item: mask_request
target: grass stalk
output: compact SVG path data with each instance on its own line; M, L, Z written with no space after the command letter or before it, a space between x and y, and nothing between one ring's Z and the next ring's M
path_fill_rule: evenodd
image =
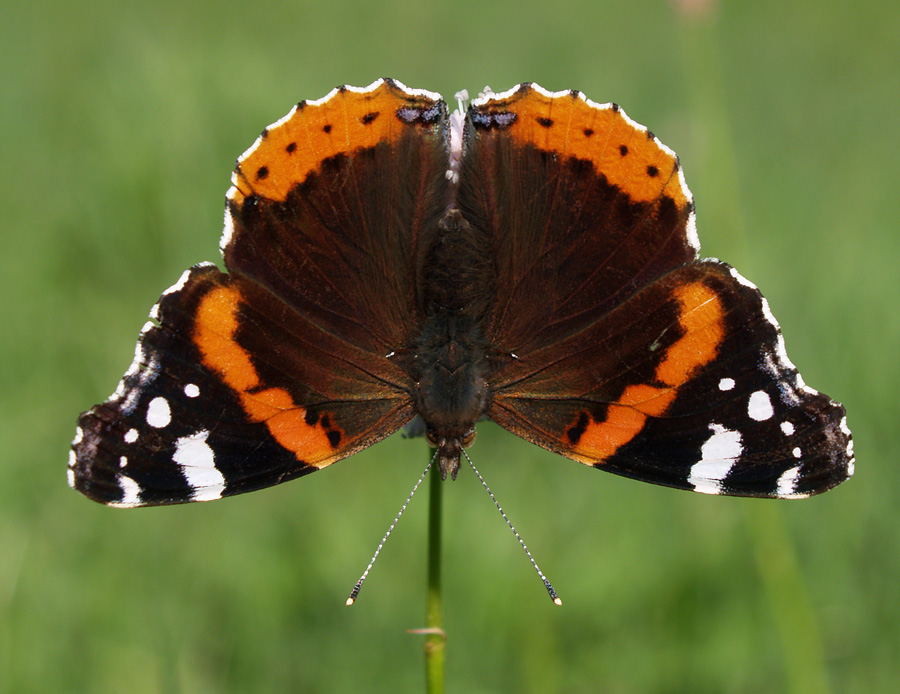
M424 646L426 674L426 691L430 694L444 694L445 655L446 636L442 627L442 596L441 573L442 549L442 500L443 484L435 465L430 472L429 497L427 566L426 633ZM433 458L435 451L431 450L429 456Z

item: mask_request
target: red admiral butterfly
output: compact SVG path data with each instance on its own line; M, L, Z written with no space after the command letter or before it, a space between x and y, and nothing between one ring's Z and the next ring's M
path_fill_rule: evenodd
M266 487L318 470L381 440L420 414L429 443L438 449L441 475L456 477L462 448L472 443L476 421L485 416L522 438L582 463L652 483L713 494L793 498L824 492L853 472L852 441L842 406L807 386L787 356L777 323L758 289L723 261L699 259L692 198L675 154L613 104L597 105L577 91L550 93L531 83L474 100L466 114L451 115L438 95L381 79L363 90L344 86L318 101L303 102L266 130L237 163L227 197L222 248L227 274L210 264L195 265L161 296L138 340L134 362L109 400L81 415L69 462L69 484L97 502L126 507L208 500Z

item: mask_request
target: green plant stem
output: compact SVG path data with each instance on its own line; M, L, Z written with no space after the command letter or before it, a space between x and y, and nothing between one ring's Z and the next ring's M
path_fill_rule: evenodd
M436 466L430 470L428 538L426 619L425 655L426 677L426 691L430 694L444 694L445 649L446 637L442 627L441 557L442 545L442 498L443 484ZM434 449L429 455L434 456Z

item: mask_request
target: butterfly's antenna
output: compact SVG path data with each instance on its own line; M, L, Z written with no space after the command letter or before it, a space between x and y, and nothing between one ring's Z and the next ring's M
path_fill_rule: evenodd
M411 491L377 547L374 554L364 572L355 585L346 601L347 606L353 605L361 589L362 585L370 571L384 545L400 519L418 488L433 465L439 452L436 450L431 460L416 483Z
M522 547L532 565L542 581L552 601L557 605L561 605L562 601L558 596L549 580L548 580L539 567L524 541L512 524L478 470L464 449L462 451L468 463L491 498L496 507Z

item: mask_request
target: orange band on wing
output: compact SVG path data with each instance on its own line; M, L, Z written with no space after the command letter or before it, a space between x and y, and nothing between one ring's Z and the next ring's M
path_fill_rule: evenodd
M291 189L320 167L324 159L340 154L348 154L358 149L372 147L381 142L393 142L406 129L413 126L397 117L401 109L426 110L436 106L437 100L407 92L389 80L368 91L340 89L318 102L302 102L286 117L265 131L256 145L241 157L233 181L236 188L232 198L238 205L252 193L271 200L284 201Z
M295 454L300 461L320 468L330 463L334 452L329 436L339 441L344 433L332 426L326 430L320 421L310 425L306 420L307 410L294 402L287 390L275 387L257 391L260 384L259 376L248 353L236 340L241 295L237 289L229 287L217 287L204 296L199 305L195 321L193 340L200 351L204 365L217 373L228 386L238 393L243 407L251 421L265 424L278 443Z
M677 172L678 163L674 153L663 148L649 133L632 122L617 108L601 107L586 100L581 94L574 92L552 96L529 86L524 86L506 98L490 100L478 109L488 113L515 113L516 119L503 130L518 142L531 143L540 149L591 161L598 172L603 174L610 183L618 187L636 202L653 202L663 195L672 199L680 210L688 204L686 190Z
M590 464L600 461L615 453L618 448L627 443L638 433L645 423L647 417L661 414L675 398L675 391L646 385L628 386L617 404L609 405L606 418L603 422L588 424L575 449L576 453L583 457L580 461Z
M648 416L661 416L675 398L677 388L686 382L695 370L710 362L716 355L724 337L723 307L715 292L701 282L694 282L674 290L679 306L679 324L684 334L667 348L655 372L655 378L663 387L646 384L628 386L617 401L609 404L604 421L587 423L573 448L574 457L583 463L594 464L603 461L634 438L644 426ZM579 428L580 414L571 428Z
M678 288L675 293L680 306L679 313L679 323L685 334L666 350L664 358L657 368L656 375L657 380L676 387L686 382L691 375L697 368L706 364L715 357L724 336L723 315L723 308L715 292L701 282L695 282Z

